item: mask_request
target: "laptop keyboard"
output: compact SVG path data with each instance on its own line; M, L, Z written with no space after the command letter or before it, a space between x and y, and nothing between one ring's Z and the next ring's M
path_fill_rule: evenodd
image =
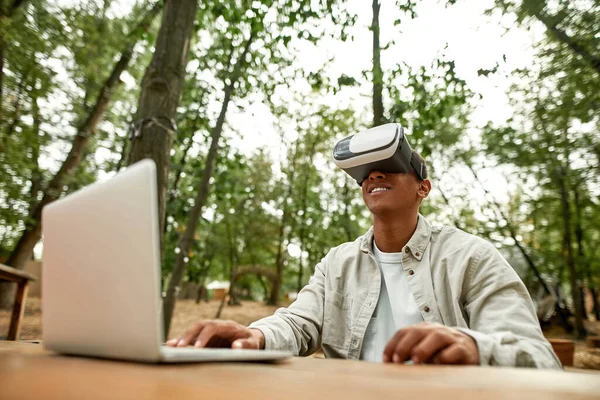
M185 348L162 346L160 350L164 361L170 362L171 361L247 361L272 360L288 358L292 355L288 352L257 350L221 348L204 348L200 349L192 347L183 347Z

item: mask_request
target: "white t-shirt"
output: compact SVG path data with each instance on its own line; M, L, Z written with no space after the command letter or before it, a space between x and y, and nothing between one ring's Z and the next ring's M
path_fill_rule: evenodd
M378 262L382 277L380 294L376 308L367 328L363 343L360 359L373 362L381 362L384 349L391 337L400 329L423 321L420 311L409 288L402 262L402 252L394 253L387 253L381 252L373 241L374 255Z

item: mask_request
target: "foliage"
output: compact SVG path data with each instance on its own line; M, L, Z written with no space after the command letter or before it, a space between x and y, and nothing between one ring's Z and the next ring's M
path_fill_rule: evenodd
M461 60L453 60L443 53L426 66L388 65L385 58L407 39L397 30L418 17L422 1L397 1L389 23L395 30L391 39L380 48L383 68L376 78L370 69L357 78L346 71L330 72L331 60L313 68L302 69L302 47L319 45L322 40L349 41L356 32L370 36L369 27L353 27L358 17L348 11L346 0L229 0L199 2L184 89L178 109L176 136L171 156L162 275L164 285L169 279L198 186L227 85L235 79L209 196L187 257L186 281L204 284L213 279L232 280L239 266L257 265L277 272L279 262L283 267L282 293L295 291L307 282L316 263L334 246L357 237L371 224L356 184L330 163L330 150L335 140L369 127L372 116L346 99L376 82L382 84L383 120L399 122L408 130L410 144L427 159L435 190L420 210L434 221L450 223L488 238L498 245L534 290L536 285L522 254L513 247L517 240L538 266L546 280L569 295L574 289L569 278L592 289L600 285L599 221L600 171L600 74L598 70L600 7L595 1L496 0L488 13L514 16L513 25L544 32L536 46L534 63L509 77L516 83L510 89L514 114L506 123L489 123L481 129L473 125L472 114L481 100L458 71ZM131 29L154 2L140 0L123 13L117 0L85 0L76 4L29 0L0 24L0 45L4 45L0 130L0 257L5 258L19 237L33 205L39 200L44 189L127 40L131 39ZM136 47L134 57L80 166L64 188L66 193L113 174L126 164L128 127L134 119L142 74L149 63L158 26L156 22ZM260 104L280 140L248 153L238 146L249 130L238 118ZM248 273L235 281L239 292L250 298L267 299L272 291L266 277ZM506 198L492 198L493 182L480 178L491 170L508 181ZM482 80L502 74L505 59L491 68L478 68ZM231 75L248 39L251 43L238 78ZM440 1L431 7L449 7L456 1ZM574 269L570 272L567 252L572 251ZM370 2L363 2L362 10L370 13Z
M81 123L105 79L126 39L129 26L138 19L144 7L137 7L126 17L108 17L107 12L111 2L106 0L101 6L91 0L72 8L51 5L42 0L28 3L15 14L4 34L6 38L3 105L4 115L0 123L0 140L2 147L0 154L0 195L3 200L0 209L0 249L5 256L16 240L32 207L40 198L46 184L56 170L50 161L63 156L76 130L77 125ZM97 136L87 151L85 159L68 183L67 191L73 191L95 181L98 168L110 170L110 166L96 165L94 154L97 146L113 148L116 130L124 131L129 119L123 111L128 109L116 107L110 111ZM132 91L120 90L115 95L117 105L132 101ZM135 67L131 70L136 77Z

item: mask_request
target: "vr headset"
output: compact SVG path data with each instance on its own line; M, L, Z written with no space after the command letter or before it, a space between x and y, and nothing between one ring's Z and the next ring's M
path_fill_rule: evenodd
M333 152L333 158L336 165L341 168L361 185L371 172L375 170L392 173L407 173L414 169L419 179L424 180L427 176L426 166L412 154L412 150L400 125L395 123L390 123L366 130L342 139L336 143Z

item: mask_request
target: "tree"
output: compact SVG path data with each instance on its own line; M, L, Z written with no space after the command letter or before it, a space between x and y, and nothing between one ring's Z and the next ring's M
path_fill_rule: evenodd
M518 2L503 0L496 0L495 5L503 12L516 14L519 23L527 25L531 19L536 19L545 26L549 38L566 47L576 56L596 72L596 78L600 78L600 56L598 52L599 38L592 33L597 27L600 6L597 2L591 1L574 2L566 1L561 1L554 3L543 0L522 0Z
M582 160L590 160L589 151L585 145L586 134L574 128L577 112L572 98L563 90L567 87L566 83L551 90L531 93L525 88L525 94L533 95L535 100L531 114L526 114L523 120L518 124L514 122L511 128L488 130L484 136L489 151L495 154L503 162L513 163L537 179L540 183L541 193L558 213L548 214L548 205L546 205L541 218L547 224L551 221L561 235L556 236L554 231L544 251L556 254L547 258L562 261L556 272L560 283L563 275L563 264L567 268L573 307L575 311L576 326L579 336L585 335L580 288L583 270L576 264L573 235L574 223L573 216L574 200L580 193L574 195L573 191L580 191L586 187L580 183L597 181L597 177L590 176L588 166L584 164L576 168L575 158ZM555 99L557 95L567 104L557 107ZM534 128L530 127L529 117L531 120Z
M379 21L380 5L378 0L372 0L372 23L371 27L373 39L373 68L372 72L373 84L373 126L378 126L384 124L383 87L383 74L381 66L380 30Z
M194 205L188 216L188 220L185 231L179 240L178 247L180 251L173 268L173 273L166 294L163 311L165 331L168 333L175 304L175 293L180 284L185 272L187 254L194 238L199 217L207 199L210 185L210 179L216 163L218 153L219 139L222 133L228 108L233 94L234 88L244 69L248 52L257 32L255 26L251 26L249 38L244 42L242 51L234 62L234 48L230 55L231 74L226 83L223 102L219 116L211 134L211 144L205 162L204 170L199 185Z
M73 175L73 171L80 163L87 144L96 131L96 127L101 120L111 99L113 93L121 81L120 76L127 68L133 56L134 48L142 36L148 29L154 17L161 8L158 3L148 10L139 23L135 26L130 35L126 40L117 62L101 87L95 101L82 122L78 127L72 142L70 151L58 171L47 185L40 200L32 207L25 225L25 229L15 246L6 263L15 268L22 269L30 257L35 246L41 237L41 219L42 209L48 204L60 197L64 190L65 185L69 185L69 177ZM2 298L1 305L6 306L11 303L12 291L7 288L2 291Z
M165 216L165 203L167 184L170 167L170 153L176 128L174 122L183 87L188 55L194 29L194 24L198 2L194 0L186 0L179 2L169 1L165 2L161 26L156 41L154 54L142 81L142 87L128 162L128 166L144 158L151 158L156 163L157 175L158 206L161 243Z
M588 204L597 204L599 198L588 188L598 183L598 159L594 153L598 140L594 132L600 124L596 109L600 99L599 95L600 81L593 51L598 47L594 33L599 22L595 4L585 7L575 2L559 2L553 5L543 1L525 0L520 3L497 1L496 5L503 12L516 13L519 22L527 26L537 19L547 27L546 38L537 45L538 60L533 69L519 72L519 77L528 83L512 88L518 94L513 101L521 111L503 127L488 127L484 136L488 150L502 162L516 165L524 175L534 177L538 182L538 191L533 195L529 206L537 213L535 239L544 245L540 249L548 260L556 260L557 264L552 271L561 286L565 269L578 336L583 337L585 333L581 292L585 276L591 292L595 292L596 283L588 269L593 263L584 250L589 247L584 237L597 235L597 227L590 225L584 227L578 213L580 198L588 198Z
M331 247L339 245L340 241L352 241L367 229L369 222L366 216L362 195L355 182L342 171L329 164L325 169L336 172L329 177L333 182L323 182L322 173L315 165L316 160L330 160L329 155L335 141L351 132L359 131L362 127L356 111L352 108L335 109L325 106L321 106L301 117L309 121L309 124L301 128L299 133L300 153L297 163L298 175L296 180L293 206L295 222L294 227L294 235L302 252L298 260L297 291L306 283L304 279L305 259L314 266L317 260L321 259Z
M38 195L45 177L44 171L40 168L38 160L40 153L53 138L41 125L48 120L38 105L53 91L58 89L54 81L54 73L39 61L45 58L50 58L58 45L57 41L62 27L56 17L48 10L31 7L25 7L13 17L3 33L11 38L5 44L2 88L3 98L3 113L0 119L0 199L0 257L5 260L9 255L23 228L24 223L34 204L39 200ZM47 40L41 40L38 32L41 28L47 33Z
M0 3L0 26L2 27L0 33L0 121L3 117L3 106L4 98L3 94L4 82L4 75L5 55L4 55L6 43L6 32L2 31L13 21L11 21L14 16L25 3L26 5L26 0L2 0Z
M185 268L189 258L186 254L192 243L196 230L197 222L208 197L210 181L218 155L219 141L222 133L229 104L235 94L241 97L255 90L257 86L264 91L266 98L270 98L276 86L285 82L286 77L279 72L279 78L274 78L266 73L269 64L282 68L291 65L291 60L285 55L285 46L290 42L289 28L298 28L306 21L320 16L319 12L332 10L332 2L325 5L327 10L314 10L310 1L293 2L286 0L279 1L267 0L262 2L247 2L241 10L238 6L227 7L221 3L214 5L215 16L222 17L226 24L226 31L218 33L214 40L222 46L213 46L213 52L222 53L223 49L228 49L227 60L218 60L226 66L224 70L218 73L217 77L222 80L224 87L224 96L216 123L211 133L211 142L193 208L188 216L188 222L178 244L179 253L176 258L166 295L164 306L165 327L167 332L174 307L177 290L185 273ZM308 30L299 29L297 36L315 40ZM265 20L268 10L276 10L273 21ZM259 41L264 45L251 52L251 47L255 41ZM273 290L278 294L278 285ZM205 60L213 60L210 56Z

